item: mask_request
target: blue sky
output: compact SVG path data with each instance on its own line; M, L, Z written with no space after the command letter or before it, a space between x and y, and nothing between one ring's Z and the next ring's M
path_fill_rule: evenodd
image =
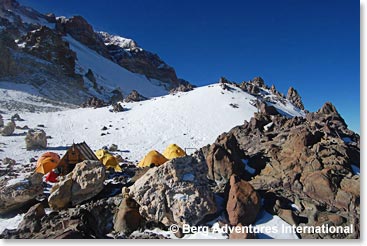
M182 1L160 0L144 0L124 1L112 0L96 1L92 0L86 1L61 0L57 1L43 0L20 0L22 4L30 6L42 12L52 12L63 16L82 15L97 29L135 39L140 46L157 54L169 64L175 68L178 75L196 85L203 85L215 82L222 76L237 82L251 79L256 76L262 76L267 84L273 84L285 94L289 86L295 87L301 95L306 108L314 112L327 101L331 101L345 119L351 129L360 132L360 59L359 14L360 2L355 0L265 0L257 1L239 0L213 1L188 0Z

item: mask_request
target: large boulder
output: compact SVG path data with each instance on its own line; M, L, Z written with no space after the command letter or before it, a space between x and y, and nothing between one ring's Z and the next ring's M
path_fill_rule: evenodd
M41 129L30 129L27 134L25 138L26 146L26 150L30 150L45 149L47 146L47 137L45 131Z
M243 177L244 171L244 165L241 160L242 159L242 155L240 150L236 139L233 134L223 134L218 137L215 143L208 148L203 148L203 152L206 158L206 162L208 166L208 178L215 181L220 188L224 188L232 174L236 174Z
M0 191L0 214L3 214L24 206L29 202L33 200L39 195L43 194L43 187L42 174L34 173L28 177L14 184L2 187Z
M172 224L176 224L181 227L185 224L191 225L195 225L207 215L212 214L216 212L216 205L213 193L210 189L207 177L207 167L202 155L198 154L194 156L187 156L180 158L176 158L158 167L155 167L149 170L130 187L130 194L140 206L139 210L141 215L149 221L160 222L167 226Z
M99 193L103 189L106 176L105 169L104 165L98 161L94 161L86 160L76 165L72 172L65 176L63 180L52 188L51 193L49 197L48 202L51 208L56 210L66 208L71 205L74 206L92 198Z
M117 232L121 232L127 235L131 234L131 233L140 228L143 224L143 217L140 215L139 210L139 204L133 199L127 195L125 193L125 197L122 200L119 207L117 212L114 218L114 230Z
M236 175L232 175L229 184L229 188L228 199L226 207L230 224L233 226L235 226L240 223L243 225L247 225L252 224L255 220L259 211L261 206L260 197L251 185L246 181L242 180L238 177Z
M14 133L16 126L14 122L12 121L8 122L1 130L1 135L4 136L10 136Z

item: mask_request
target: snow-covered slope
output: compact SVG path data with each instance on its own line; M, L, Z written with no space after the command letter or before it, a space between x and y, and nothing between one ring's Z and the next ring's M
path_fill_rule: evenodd
M201 87L189 92L155 98L141 102L123 104L126 111L118 113L111 113L109 107L94 109L90 108L70 109L58 112L40 113L25 113L20 116L26 121L16 122L20 126L26 126L33 128L40 124L44 125L46 133L53 138L48 140L48 150L63 154L65 147L70 145L74 142L78 143L84 141L94 150L113 144L117 144L121 150L120 154L124 157L128 157L131 161L139 161L151 148L162 152L168 144L175 143L184 148L189 148L188 152L214 142L218 135L250 119L258 109L250 104L256 98L236 87L230 90L223 90L218 83L210 86ZM0 158L9 157L14 159L21 163L27 162L30 158L38 156L45 151L25 151L24 130L16 130L15 136L3 137L6 146L2 147L4 152L0 152ZM6 123L10 118L12 113L8 113L3 116ZM274 106L280 108L287 107L279 103ZM293 115L302 115L295 110ZM100 130L105 126L108 130ZM288 111L293 111L290 106Z
M130 72L124 68L97 53L74 39L70 36L63 38L69 42L71 49L77 53L77 73L84 74L90 69L93 71L98 84L112 90L119 88L126 94L135 89L136 90L143 95L148 97L159 96L167 94L167 90L162 86L162 82L154 79L149 79L143 75Z

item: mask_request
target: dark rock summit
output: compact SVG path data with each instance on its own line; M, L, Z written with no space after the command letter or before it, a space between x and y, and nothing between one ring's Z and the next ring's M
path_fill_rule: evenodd
M291 86L288 90L286 98L297 107L303 110L304 108L304 106L300 96L296 90L292 87Z

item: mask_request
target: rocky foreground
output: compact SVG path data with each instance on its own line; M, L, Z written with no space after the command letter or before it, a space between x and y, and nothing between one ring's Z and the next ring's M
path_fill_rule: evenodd
M304 118L298 117L289 118L282 116L270 107L263 105L251 120L218 137L215 143L204 147L192 155L174 159L158 167L138 169L131 163L122 164L122 175L107 169L98 161L86 161L78 164L74 170L51 188L50 195L44 193L42 177L36 173L21 182L5 186L0 192L0 213L5 216L15 212L27 211L17 230L6 230L1 234L0 238L166 238L164 234L151 233L153 229L167 230L173 223L181 227L185 225L208 225L214 220L221 226L250 225L254 223L261 209L278 216L291 225L310 226L353 226L353 233L331 233L297 234L301 238L360 238L360 177L358 172L360 163L360 136L348 129L343 119L331 103L326 103L319 111L307 114ZM232 233L227 237L236 239L257 238L256 233ZM179 231L175 236L184 237L183 232Z

